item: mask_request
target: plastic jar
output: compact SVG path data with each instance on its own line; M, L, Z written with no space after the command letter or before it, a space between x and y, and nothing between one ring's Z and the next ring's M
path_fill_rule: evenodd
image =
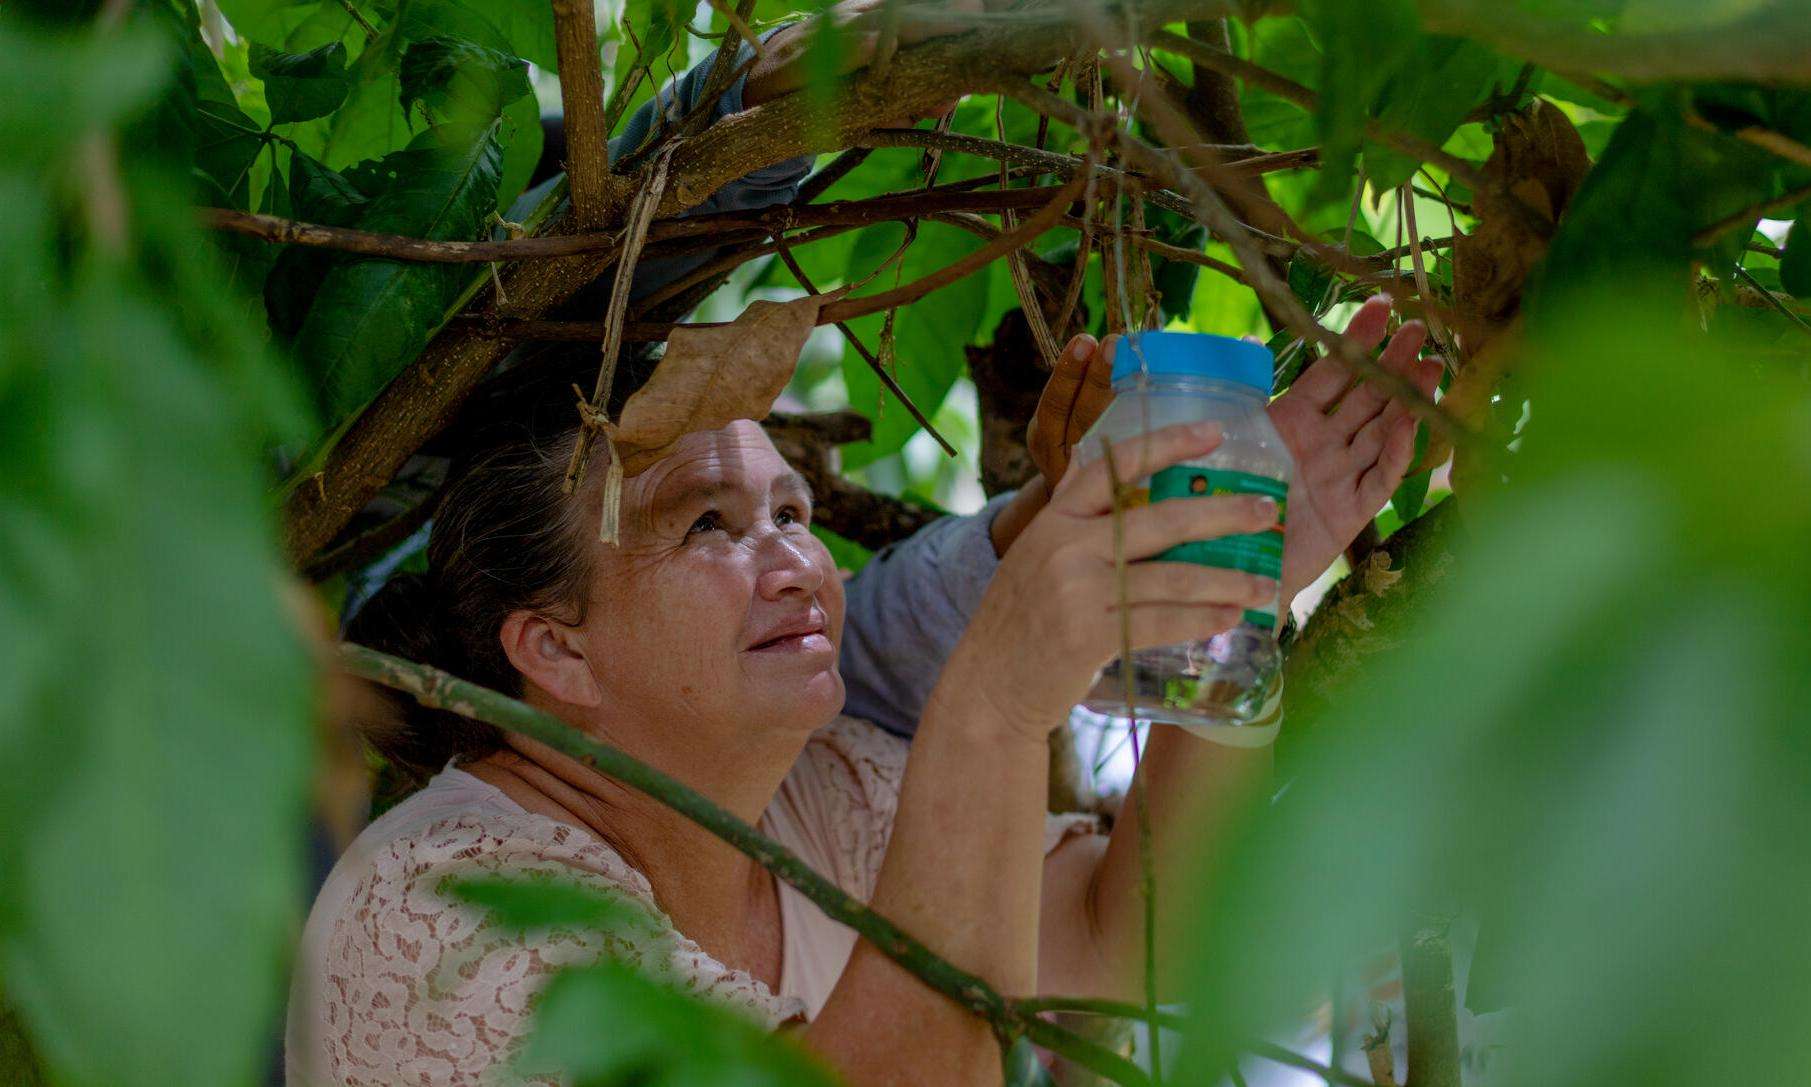
M1248 341L1199 333L1145 332L1128 335L1116 349L1112 374L1116 398L1077 449L1083 460L1100 459L1102 441L1114 443L1175 424L1213 420L1223 427L1224 442L1206 457L1180 463L1133 482L1135 502L1238 493L1267 494L1279 503L1278 528L1263 533L1234 535L1178 545L1154 560L1191 562L1280 578L1287 493L1296 472L1292 457L1265 410L1274 382L1274 362L1267 347ZM1131 659L1132 715L1140 720L1201 727L1249 724L1260 714L1281 683L1281 655L1278 645L1280 598L1246 610L1238 626L1205 640L1135 650ZM1084 704L1088 710L1117 717L1128 715L1123 660L1116 660L1101 671Z

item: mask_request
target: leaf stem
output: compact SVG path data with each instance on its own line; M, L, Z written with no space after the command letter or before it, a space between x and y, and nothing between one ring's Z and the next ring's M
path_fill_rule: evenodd
M360 12L352 0L339 0L340 5L362 30L364 34L368 45L376 41L379 36L379 32Z

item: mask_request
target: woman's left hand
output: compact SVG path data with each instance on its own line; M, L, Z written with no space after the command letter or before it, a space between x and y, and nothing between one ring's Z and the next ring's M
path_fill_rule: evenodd
M1369 383L1353 383L1351 373L1331 355L1312 363L1269 408L1270 418L1296 460L1297 475L1289 493L1281 583L1285 604L1321 575L1380 510L1400 483L1412 459L1416 421L1407 406ZM1423 323L1411 320L1390 337L1378 359L1381 367L1412 382L1425 396L1432 397L1443 369L1440 360L1418 358L1427 334ZM1348 324L1345 339L1367 353L1384 343L1393 301L1381 294L1368 300Z

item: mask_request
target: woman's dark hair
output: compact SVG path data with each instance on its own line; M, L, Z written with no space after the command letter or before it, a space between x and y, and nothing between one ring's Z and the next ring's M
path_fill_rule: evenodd
M591 575L599 472L587 471L587 485L571 496L563 492L566 471L579 435L574 379L588 384L598 362L594 349L553 348L523 359L484 385L438 445L452 457L427 545L427 572L396 575L349 620L345 636L353 642L442 669L469 681L519 697L524 681L502 650L499 634L507 615L526 608L572 623L583 621L586 588ZM452 760L468 761L494 752L504 744L498 728L453 713L424 707L404 694L385 690L381 707L355 723L392 768L390 788L407 792L441 770ZM621 360L616 401L644 380L652 361L640 353Z

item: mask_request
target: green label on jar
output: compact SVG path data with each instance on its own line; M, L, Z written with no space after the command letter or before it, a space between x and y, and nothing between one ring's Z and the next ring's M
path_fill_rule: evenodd
M1262 533L1232 535L1177 545L1157 556L1158 560L1188 562L1206 566L1234 569L1274 579L1280 578L1284 538L1282 529L1287 507L1287 484L1277 479L1243 472L1183 465L1162 469L1150 479L1150 501L1232 494L1257 494L1271 497L1278 503L1278 527ZM1267 629L1276 626L1275 609L1247 609L1244 621Z

